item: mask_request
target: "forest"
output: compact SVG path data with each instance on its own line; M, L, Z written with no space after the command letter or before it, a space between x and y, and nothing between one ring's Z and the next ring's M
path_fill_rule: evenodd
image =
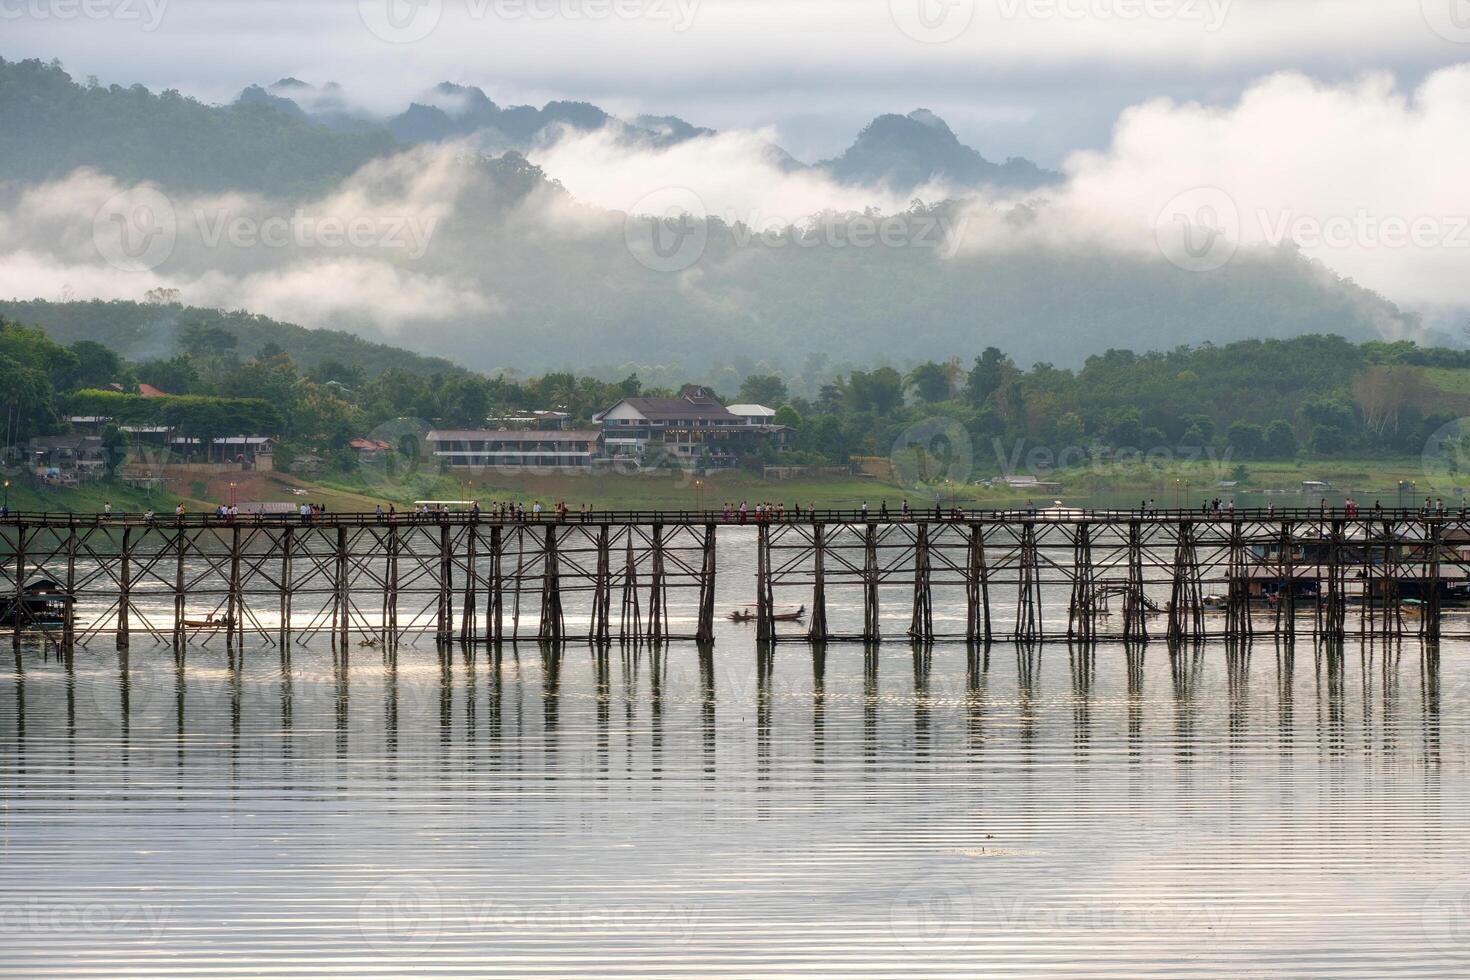
M1144 352L1114 349L1091 357L1077 371L1039 362L1024 369L993 345L973 357L844 371L796 392L781 373L753 373L717 392L727 402L756 402L778 409L777 421L794 430L787 448L749 463L844 463L856 456L888 456L906 433L937 419L964 429L979 456L1020 445L1047 447L1051 454L1158 449L1228 453L1234 460L1398 456L1419 454L1430 434L1450 420L1470 413L1470 352L1399 342L1353 343L1330 334ZM614 382L572 372L550 372L532 377L480 374L384 348L371 358L325 356L321 346L290 347L271 339L251 348L218 317L184 317L179 325L176 352L153 358L127 358L95 339L59 343L41 326L0 320L0 380L5 393L7 445L66 430L67 415L106 416L122 424L167 424L202 438L245 432L280 436L285 460L306 450L349 467L349 440L404 418L444 427L482 427L488 418L540 409L567 411L574 425L590 426L593 414L625 396L671 394L679 387L647 384L634 372ZM138 398L140 384L164 393L163 397Z

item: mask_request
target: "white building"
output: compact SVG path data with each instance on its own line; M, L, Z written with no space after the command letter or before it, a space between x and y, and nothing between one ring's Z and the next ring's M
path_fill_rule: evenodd
M746 425L775 425L776 410L766 406L757 404L735 404L727 406L727 411L731 414L741 418Z

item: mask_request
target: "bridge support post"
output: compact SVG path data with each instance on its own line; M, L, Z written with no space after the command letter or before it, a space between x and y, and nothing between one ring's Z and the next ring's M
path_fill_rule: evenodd
M808 635L809 641L815 643L825 643L829 637L827 614L825 571L826 545L825 525L817 521L812 527L813 557L813 589L811 622Z
M642 635L640 606L637 588L637 571L632 540L633 532L632 527L626 527L625 532L625 559L620 612L620 641L626 642L629 638L636 642L640 640Z
M281 537L281 556L279 610L279 633L281 650L284 657L289 650L291 642L292 591L294 587L292 562L295 539L295 530L288 526L283 529Z
M707 523L704 528L703 547L703 557L699 585L699 607L696 640L701 643L712 643L714 634L717 530L715 523Z
M563 628L563 618L561 602L558 545L556 534L557 527L555 523L548 523L545 528L544 537L543 566L540 624L537 635L540 640L558 643L562 640Z
M26 530L23 525L17 525L16 530L15 563L15 586L9 611L12 619L12 638L13 650L18 653L21 645L21 631L30 619L30 611L24 601L26 572L26 550L25 546Z
M933 632L929 529L928 522L921 522L916 527L914 559L913 605L909 635L913 638L923 640L932 639Z
M598 525L596 540L596 567L593 597L593 606L589 632L589 642L599 646L609 642L610 626L610 559L609 530L606 524Z
M466 530L466 572L462 600L461 619L458 638L461 645L472 642L476 639L478 608L478 573L477 569L478 523L473 521Z
M992 637L988 566L985 553L985 539L981 524L972 524L969 529L966 584L967 612L966 639L971 642L980 640L989 645Z
M879 595L878 589L880 574L877 554L876 525L868 522L865 527L864 542L864 626L862 638L866 643L873 644L879 642L881 638Z
M118 618L117 624L116 647L119 651L129 649L131 586L131 528L125 527L122 532L120 552Z
M667 631L667 602L663 529L662 524L654 524L652 528L651 541L650 603L647 623L648 639L653 642L658 642L664 639Z
M390 525L385 538L385 557L384 580L385 584L382 607L380 628L384 652L391 657L397 646L398 639L397 612L399 593L399 562L400 540L397 525Z
M1128 576L1124 602L1124 632L1125 642L1145 642L1148 637L1143 576L1141 523L1136 519L1128 522L1127 556L1128 564Z
M491 527L490 548L490 559L491 565L490 578L487 588L487 623L490 643L498 649L503 642L503 616L504 602L503 555L504 551L503 528L498 524Z
M1235 519L1231 526L1227 567L1228 585L1226 598L1227 606L1226 634L1232 638L1249 638L1253 636L1253 627L1250 611L1250 586L1245 541L1241 522Z
M78 547L77 522L75 515L69 515L65 549L66 555L65 587L67 596L72 597L68 604L63 626L63 650L69 657L73 650L75 642L75 627L76 559Z
M187 541L186 530L181 526L176 529L174 542L175 562L175 570L173 588L173 611L174 621L172 634L176 657L183 657L186 644L186 633L185 620L186 616L185 563Z
M1091 535L1090 525L1084 521L1076 529L1074 541L1073 570L1073 585L1069 613L1068 638L1089 642L1095 637L1094 605L1095 601L1095 577L1092 560Z
M1427 638L1437 641L1440 637L1440 599L1442 520L1436 517L1430 519L1426 536L1430 550L1428 564L1428 580L1426 584L1426 595L1422 596L1424 611L1421 624L1421 634Z
M231 529L229 576L226 610L226 635L227 647L234 646L237 640L243 645L243 623L244 613L243 592L241 582L241 528L235 524Z
M350 606L350 598L348 586L348 563L347 530L345 525L339 525L337 529L335 552L334 580L333 631L334 646L340 647L345 656L348 641Z
M771 579L771 560L769 526L763 521L758 524L757 551L757 593L756 630L758 643L769 643L774 637L773 607Z
M1043 634L1043 627L1040 609L1039 554L1034 520L1026 519L1022 524L1022 532L1018 560L1018 587L1016 620L1013 633L1015 639L1030 642L1040 639Z

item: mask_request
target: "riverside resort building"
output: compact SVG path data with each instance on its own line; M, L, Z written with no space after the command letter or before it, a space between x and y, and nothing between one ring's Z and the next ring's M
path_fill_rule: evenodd
M529 468L589 472L600 466L637 469L656 458L683 466L706 468L730 467L766 446L782 447L791 430L774 422L775 410L761 405L725 406L702 386L688 385L675 397L628 397L593 416L594 429L502 428L465 430L431 430L425 437L431 457L446 468Z

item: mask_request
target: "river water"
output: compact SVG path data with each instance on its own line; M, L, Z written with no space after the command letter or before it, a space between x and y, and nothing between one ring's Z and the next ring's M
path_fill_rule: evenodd
M833 976L1464 976L1470 973L1470 645L1279 649L1275 646L1071 650L1066 645L915 648L781 645L763 661L747 627L723 623L715 649L613 650L601 661L583 647L440 653L428 645L400 650L394 663L375 648L278 650L253 644L233 656L216 642L189 648L180 664L169 647L139 643L124 657L99 640L67 661L30 646L0 663L0 973L18 976Z

